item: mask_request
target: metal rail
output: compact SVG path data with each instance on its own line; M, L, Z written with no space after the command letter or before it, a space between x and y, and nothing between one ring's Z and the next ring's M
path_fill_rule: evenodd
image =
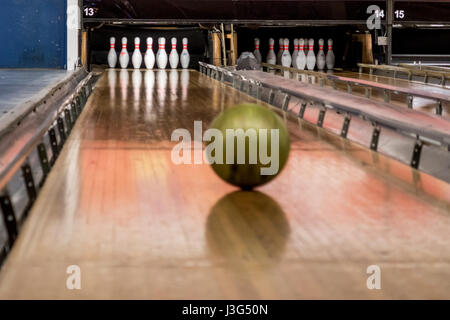
M393 61L393 65L402 66L399 64L411 64L414 62L421 62L421 65L438 66L450 66L450 54L392 54Z
M413 125L404 125L398 121L380 117L376 115L351 107L339 102L331 101L327 97L314 95L298 91L291 90L280 86L275 86L264 82L249 78L230 70L200 62L200 71L215 79L222 81L232 83L234 87L243 90L247 85L247 91L253 93L256 89L256 97L262 99L261 88L269 89L271 92L266 99L268 103L273 103L273 94L278 93L282 93L287 96L294 97L304 101L305 105L310 104L317 104L329 109L334 109L339 112L346 114L355 115L363 118L377 126L381 126L405 133L417 137L422 137L436 144L445 146L447 149L450 148L450 133L446 133L442 132L438 129L429 128L429 126L424 124L420 127ZM444 120L438 118L441 126ZM426 117L426 114L418 113L416 114L422 114L422 117ZM389 108L394 108L390 105L385 105ZM363 99L356 96L354 99ZM382 102L372 102L380 104Z
M406 75L408 80L413 80L413 77L416 76L422 78L424 83L429 83L430 78L434 78L438 80L440 85L445 86L448 80L450 80L450 74L447 72L438 71L430 70L421 70L389 65L377 65L358 63L359 73L363 73L363 69L369 69L369 74L373 74L374 70L379 70L387 72L392 72L395 79L398 74L402 74Z
M390 102L392 95L403 94L407 96L406 103L411 110L413 106L413 100L415 97L428 99L436 101L435 113L438 115L442 115L443 107L442 108L443 103L450 103L450 95L446 95L438 94L423 90L411 89L395 86L382 84L369 81L338 76L321 72L307 70L303 70L294 68L262 63L261 65L269 71L272 70L279 70L282 72L289 72L290 77L300 80L300 75L303 74L307 75L309 84L313 82L311 77L319 77L319 86L323 87L327 80L332 82L331 84L333 89L337 90L337 83L341 83L345 84L348 93L353 93L353 86L364 87L366 98L370 98L373 90L381 91L385 102Z
M326 111L332 109L339 113L345 115L342 125L340 136L346 139L353 116L372 123L372 135L369 147L374 151L378 152L381 129L397 132L406 138L405 143L412 144L410 161L400 160L417 170L421 165L423 147L432 148L438 163L445 163L450 161L450 134L441 132L439 128L435 130L424 124L418 126L402 123L401 119L394 119L363 111L358 108L348 106L340 102L336 103L328 101L326 95L310 95L297 90L289 90L281 86L275 86L249 78L230 70L200 62L200 71L217 80L223 82L231 83L233 87L270 104L277 106L283 110L288 111L291 98L296 98L302 105L296 114L299 118L303 119L308 106L319 106L319 114L316 125L323 128ZM439 178L447 181L448 177L435 172L432 167L423 167L426 171ZM384 154L395 157L391 150L384 149ZM354 97L360 100L365 98L359 97ZM386 105L389 109L394 106ZM417 113L414 118L422 113ZM281 77L280 80L288 80ZM277 95L277 103L274 102ZM381 104L381 102L371 102ZM427 114L422 114L423 118ZM346 93L338 93L341 95Z
M436 66L432 66L420 64L413 64L403 63L399 63L398 66L400 67L417 70L434 71L447 73L449 77L450 75L450 68L448 67Z
M43 97L24 108L19 122L3 126L0 138L0 206L8 236L8 242L6 248L0 248L3 252L0 256L0 265L16 239L21 225L25 219L46 179L86 102L92 90L94 78L92 74L88 74L85 69L79 69L72 77L60 84Z

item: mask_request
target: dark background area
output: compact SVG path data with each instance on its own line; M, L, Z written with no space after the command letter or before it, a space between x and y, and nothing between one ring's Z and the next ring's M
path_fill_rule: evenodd
M393 31L393 54L433 54L450 55L450 29L437 29L439 28L429 29L406 28L398 29L394 28Z
M171 37L177 37L177 50L180 54L182 47L181 39L186 36L189 40L189 50L191 58L190 68L198 70L198 61L209 61L207 50L208 42L208 31L198 26L178 26L169 27L165 26L153 27L132 26L128 25L111 26L107 25L91 31L89 41L90 59L89 63L97 65L107 65L107 56L109 48L109 38L112 36L116 37L116 50L118 54L121 49L121 38L124 36L128 38L128 50L131 56L134 46L134 38L137 36L141 38L141 51L144 55L146 48L146 38L152 36L154 41L153 49L156 55L158 49L157 42L158 37L166 37L166 51L168 55L171 49L170 42ZM360 60L362 47L357 43L351 42L352 34L358 32L357 26L283 27L262 27L256 28L237 25L236 30L238 34L238 50L239 54L245 51L254 51L254 38L260 38L260 50L264 62L268 51L268 40L272 37L275 41L275 53L279 50L278 39L288 37L290 41L290 51L293 52L293 38L311 38L315 39L314 52L318 53L318 40L322 37L325 41L324 51L327 52L327 39L333 39L333 49L336 59L335 68L353 68ZM440 29L394 28L393 33L393 54L436 55L450 55L450 29ZM374 35L372 32L374 57L383 63L384 56L383 47L376 45ZM227 45L229 50L229 41Z
M229 0L160 0L156 1L142 0L83 0L84 7L89 9L84 16L88 19L106 19L115 20L128 19L151 20L189 20L198 21L203 20L228 21L232 20L249 21L256 20L260 21L273 20L277 21L296 20L329 20L333 21L340 20L363 21L367 19L369 15L366 10L369 5L378 5L382 10L386 8L386 1L366 0L284 0L241 0L237 1ZM413 1L395 0L394 5L394 10L404 10L404 17L394 16L395 21L402 22L439 22L450 22L450 0L433 0Z
M394 3L394 11L400 10L404 10L405 14L404 18L397 17L394 13L394 21L399 22L409 21L410 22L414 21L421 22L450 22L450 1L448 0L435 1L431 0L425 1L412 1L396 0Z
M242 0L238 1L230 0L160 0L156 1L142 0L84 0L84 9L89 8L93 11L85 14L85 18L106 19L116 20L120 19L181 20L213 20L217 21L232 20L248 21L253 20L366 20L368 16L366 10L369 5L376 4L384 9L385 1L367 0L349 0L345 1L339 0L312 0Z

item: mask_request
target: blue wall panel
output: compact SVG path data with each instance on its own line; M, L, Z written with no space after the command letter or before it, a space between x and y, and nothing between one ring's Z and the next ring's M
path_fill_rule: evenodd
M66 60L66 0L0 0L0 35L1 39L0 58L0 68L65 68Z

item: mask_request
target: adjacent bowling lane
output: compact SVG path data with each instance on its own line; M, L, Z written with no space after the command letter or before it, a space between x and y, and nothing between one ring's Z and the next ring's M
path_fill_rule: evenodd
M396 86L402 88L424 90L431 93L450 95L450 86L442 86L435 84L427 84L416 81L410 81L406 79L388 77L386 76L372 75L365 73L361 73L346 71L333 71L333 73L339 76L365 80ZM436 101L429 99L414 97L412 106L414 109L426 112L435 113ZM396 104L406 106L406 95L392 95L392 100L391 102ZM443 108L442 115L445 117L450 119L450 104L444 103L442 107ZM384 99L382 90L377 92L373 89L372 93L376 97L378 96L380 100ZM364 88L353 88L362 95L364 95ZM346 90L346 86L341 85L344 90Z
M400 88L415 89L433 94L449 96L450 94L450 88L441 86L434 84L426 84L415 81L410 81L405 79L393 78L384 76L372 75L365 73L361 73L346 71L335 71L325 71L326 73L338 76L362 80L399 87ZM418 97L414 97L412 101L412 108L415 110L435 114L438 104L435 99L431 99ZM394 93L396 94L391 94L390 103L399 106L407 108L408 106L408 98L406 94ZM341 91L346 91L348 90L346 82L338 82L334 84L330 81L325 81L325 86L330 88L336 85L336 88ZM371 89L371 99L376 99L380 101L385 101L384 90ZM302 74L300 80L306 83L310 82L319 85L320 83L320 78L316 76L307 76L306 74ZM450 120L450 104L444 101L442 104L442 117ZM366 93L364 86L352 86L352 94L353 94L365 97Z
M0 273L0 298L45 298L68 299L99 298L164 299L195 299L400 298L450 298L450 186L394 161L350 143L295 118L285 116L292 140L292 152L285 169L276 180L254 192L242 192L226 184L205 164L175 165L170 156L175 143L169 140L174 129L183 128L193 132L194 121L203 121L204 129L220 111L236 103L256 101L247 95L195 71L127 71L107 70L99 81L63 150ZM382 290L367 290L366 283L370 264L380 266L382 274ZM81 268L81 290L66 289L67 268L73 264Z

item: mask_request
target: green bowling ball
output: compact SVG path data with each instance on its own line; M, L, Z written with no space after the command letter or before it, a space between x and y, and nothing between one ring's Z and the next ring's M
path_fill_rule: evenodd
M255 104L240 104L225 110L213 120L210 129L216 129L216 133L220 132L223 140L221 144L219 139L211 139L206 145L207 155L213 170L223 180L244 190L249 190L267 183L275 178L283 169L287 161L290 150L290 141L288 131L284 122L275 112L266 107Z

